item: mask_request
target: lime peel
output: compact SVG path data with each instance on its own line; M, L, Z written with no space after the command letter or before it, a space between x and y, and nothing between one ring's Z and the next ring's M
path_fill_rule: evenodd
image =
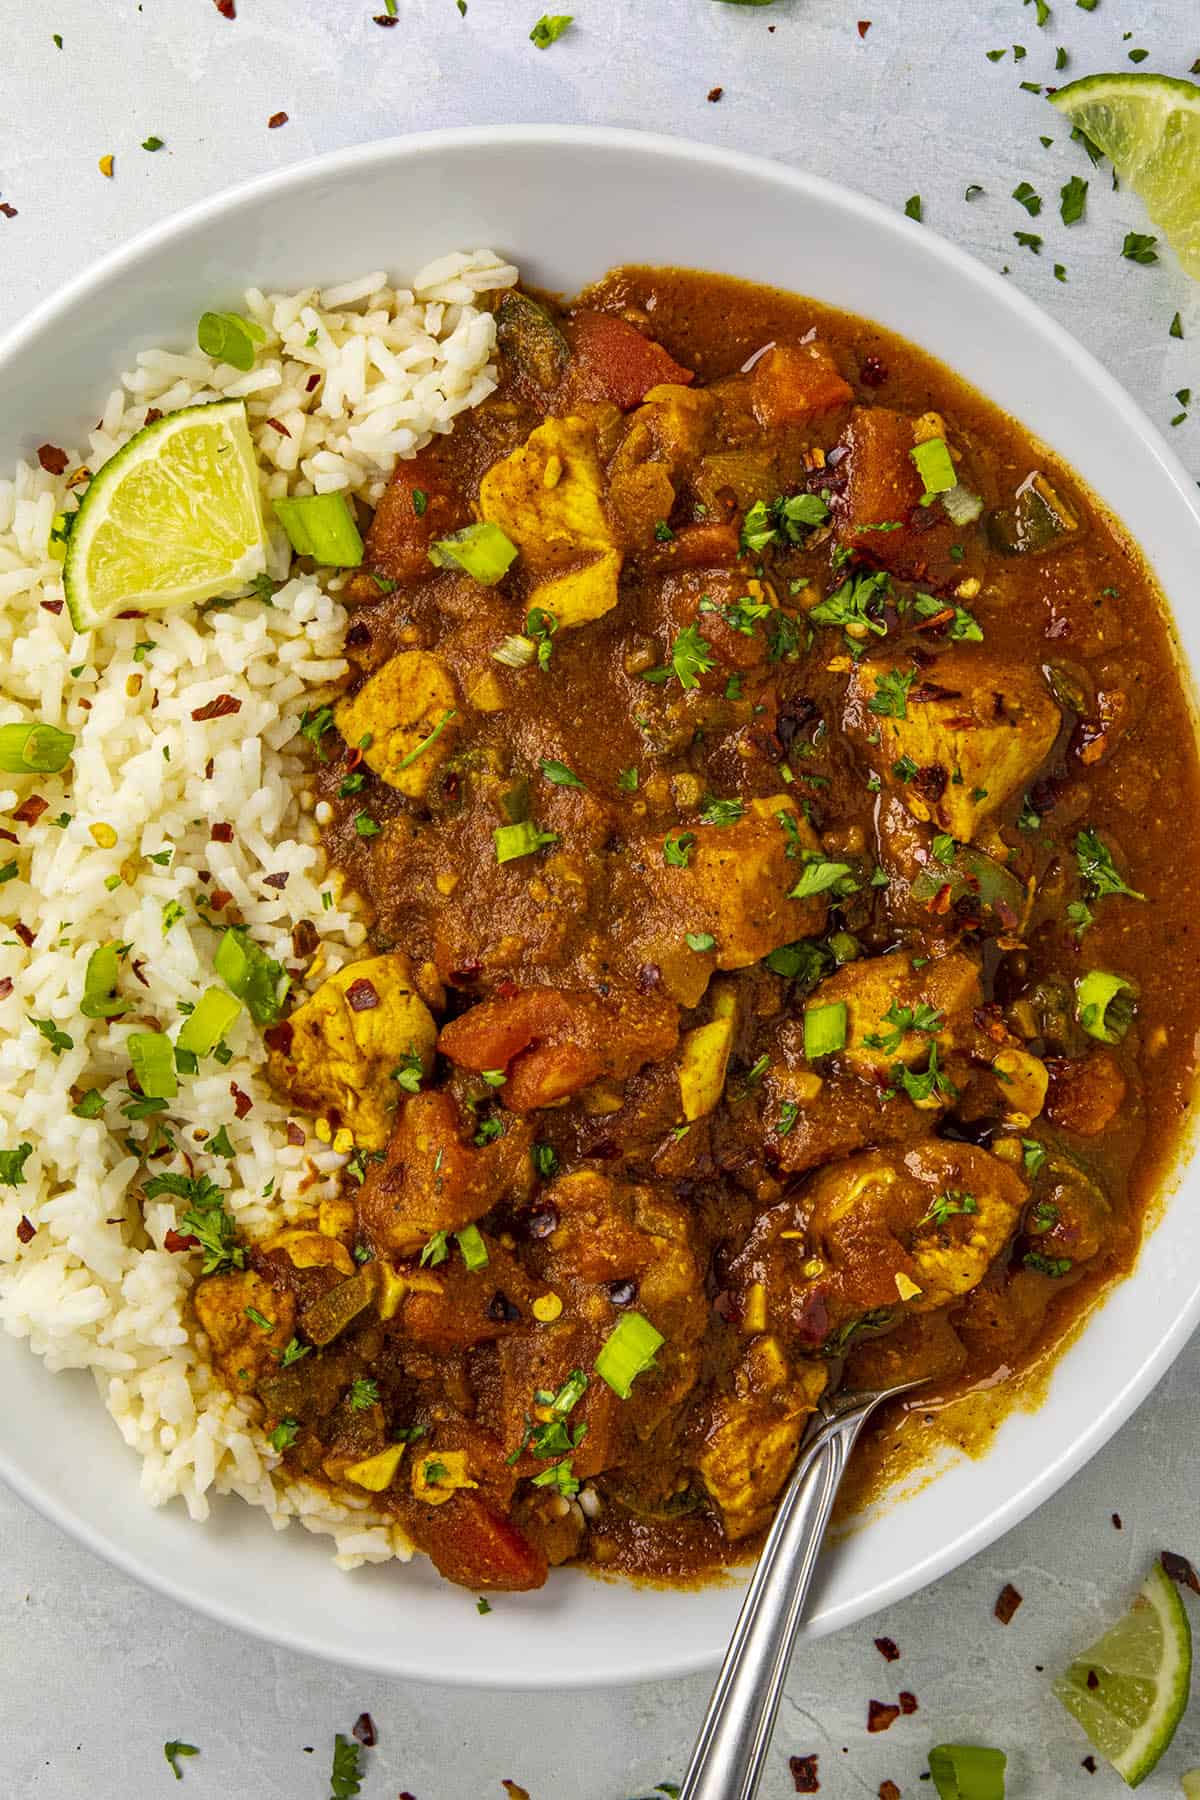
M1131 1788L1140 1784L1156 1765L1173 1738L1188 1701L1192 1659L1190 1626L1180 1592L1157 1562L1126 1614L1053 1683L1053 1693L1081 1725L1093 1745Z
M168 414L141 429L96 472L76 513L63 568L64 589L73 624L80 632L102 625L123 610L157 611L236 595L267 568L267 541L261 506L258 464L242 400L198 404Z
M1168 238L1187 273L1200 280L1200 86L1186 80L1149 73L1121 72L1084 77L1059 89L1050 102L1101 151L1110 157L1119 175L1141 198L1150 216Z

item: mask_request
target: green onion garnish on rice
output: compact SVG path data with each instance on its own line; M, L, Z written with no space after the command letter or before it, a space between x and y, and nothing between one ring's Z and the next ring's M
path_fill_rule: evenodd
M363 542L344 494L336 493L277 500L272 504L296 554L309 557L319 565L331 567L358 567L363 561Z
M243 372L248 372L253 365L257 345L266 341L266 332L254 322L234 313L205 312L200 318L197 331L197 342L202 352Z
M75 742L75 735L39 721L20 721L0 726L0 772L17 775L61 772L69 761Z
M173 1099L179 1093L174 1062L173 1047L165 1032L131 1032L127 1045L131 1065L142 1094L149 1099Z
M217 987L208 987L196 1005L194 1012L185 1019L176 1037L176 1049L195 1056L209 1055L223 1038L242 1011L241 1001Z

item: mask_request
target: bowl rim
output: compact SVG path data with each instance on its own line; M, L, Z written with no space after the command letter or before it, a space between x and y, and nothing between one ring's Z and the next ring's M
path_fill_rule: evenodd
M578 148L646 155L723 168L819 199L887 236L920 230L927 255L967 286L981 289L1038 332L1112 408L1200 525L1200 499L1190 474L1141 407L1099 360L1041 307L961 247L853 189L771 158L659 132L600 126L522 124L452 127L389 137L321 153L223 189L154 223L62 284L0 338L0 371L74 308L134 271L146 258L233 211L253 208L314 181L470 148ZM1162 1378L1200 1322L1200 1280L1155 1346L1058 1455L1007 1500L942 1542L936 1552L880 1580L852 1599L816 1609L803 1628L811 1636L837 1630L908 1596L987 1547L1048 1499L1103 1446ZM12 1452L0 1439L0 1477L38 1513L144 1586L223 1624L317 1659L377 1672L381 1665L365 1651L329 1650L312 1631L262 1624L168 1571L145 1564L19 1467ZM594 1674L567 1667L553 1685L566 1690L693 1674L716 1666L717 1654L701 1645L676 1652L669 1664L630 1661L627 1671ZM458 1682L476 1687L543 1688L541 1678L503 1667L490 1676L460 1674ZM442 1683L456 1679L444 1670L430 1675L411 1665L401 1671L407 1680ZM1159 1197L1156 1220L1171 1202L1171 1184ZM1097 1304L1109 1304L1111 1286ZM1178 1182L1178 1164L1168 1181Z

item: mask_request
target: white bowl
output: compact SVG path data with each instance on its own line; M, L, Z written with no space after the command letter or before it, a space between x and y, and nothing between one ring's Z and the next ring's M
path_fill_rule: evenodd
M758 159L660 137L594 129L516 128L433 133L333 154L225 194L144 235L64 290L0 346L0 468L45 441L79 441L116 374L143 345L190 342L202 309L237 305L246 284L291 289L385 267L404 275L444 250L487 244L512 256L535 283L569 292L621 261L716 269L795 290L877 320L934 352L1058 451L1123 519L1159 575L1192 666L1200 666L1200 629L1192 596L1200 554L1200 518L1191 481L1130 398L1085 351L1010 286L930 232L833 185ZM279 1535L240 1502L220 1502L206 1527L190 1523L179 1504L154 1512L140 1499L137 1470L86 1377L51 1377L19 1342L0 1342L0 1471L29 1502L124 1570L203 1612L291 1648L406 1677L497 1686L623 1683L712 1665L724 1647L740 1599L736 1583L694 1592L657 1592L561 1572L537 1595L499 1597L486 1624L477 1620L471 1596L440 1581L425 1562L339 1574L327 1543L296 1528ZM1137 1265L1058 1364L1041 1410L1010 1415L986 1459L960 1463L827 1554L806 1631L830 1632L932 1581L999 1536L1048 1496L1106 1441L1161 1376L1200 1318L1200 1179L1187 1172Z

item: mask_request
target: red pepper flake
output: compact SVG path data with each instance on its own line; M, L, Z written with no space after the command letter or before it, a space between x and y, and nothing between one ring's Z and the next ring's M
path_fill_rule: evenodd
M911 1691L905 1690L898 1693L898 1700L901 1712L904 1716L909 1716L918 1710L918 1702L915 1695Z
M1096 1773L1097 1769L1096 1758L1092 1755L1088 1753L1081 1761L1081 1766L1090 1774Z
M1188 1587L1192 1592L1200 1595L1200 1580L1192 1563L1185 1557L1177 1553L1165 1550L1160 1553L1160 1561L1165 1573L1177 1584Z
M217 911L221 910L232 900L233 896L231 892L220 887L214 887L208 902L211 909Z
M291 935L293 954L300 959L310 958L319 946L319 934L310 920L302 918L294 925Z
M144 987L149 988L150 984L144 974L145 963L143 959L134 959L131 963L131 968L135 977Z
M994 1615L1001 1624L1008 1625L1023 1601L1023 1595L1011 1584L1006 1584L1002 1589L995 1603Z
M268 417L265 423L274 429L282 436L290 439L290 433L282 423L273 417Z
M35 794L27 797L25 801L12 812L11 816L16 822L31 825L35 824L48 809L49 802L41 796Z
M27 947L32 947L35 941L35 933L19 921L14 924L13 929L20 941Z
M235 1082L231 1081L229 1091L234 1100L236 1117L240 1120L245 1118L253 1106L253 1102L249 1095L242 1091Z
M918 622L916 628L924 630L935 629L953 621L955 617L955 611L953 607L947 606L929 617Z
M865 39L868 32L871 27L872 21L868 20L859 20L857 23L857 28L860 39Z
M709 103L716 103L720 101L723 95L723 87L718 85L709 90L706 97Z
M379 1005L379 996L372 983L365 978L360 978L352 983L346 990L346 1001L355 1013L373 1009Z
M1111 1516L1111 1521L1114 1528L1119 1531L1123 1529L1121 1516L1117 1512L1113 1512Z
M308 377L306 384L306 392L312 393L318 385L321 379L320 372L315 372Z
M22 1215L16 1228L16 1235L21 1244L28 1245L35 1235L36 1229L26 1215Z
M195 722L205 722L240 712L243 701L227 694L221 694L205 705L192 711L191 716Z
M508 999L515 998L519 991L517 984L510 978L504 978L497 984L496 992L497 998Z
M146 613L138 609L127 609L119 612L116 616L120 620L142 619L146 617Z
M364 753L361 747L356 746L348 751L344 759L348 770L353 771L364 761Z
M269 1050L286 1056L290 1051L294 1035L294 1028L288 1020L268 1027L263 1034L264 1043Z
M352 1727L352 1734L357 1741L365 1747L371 1748L375 1747L378 1741L375 1725L369 1713L362 1712Z
M40 601L40 605L42 609L56 615L60 614L64 609L64 602L60 600Z
M232 824L218 821L212 825L210 833L210 840L228 844L233 841L234 831Z
M793 1756L789 1758L789 1770L797 1793L815 1793L819 1791L818 1756L815 1754L806 1756Z
M900 1706L885 1704L872 1699L868 1705L867 1731L873 1734L886 1731L900 1714Z
M198 1246L199 1240L191 1234L182 1234L173 1228L169 1228L164 1237L164 1249L171 1253L184 1253Z
M286 1129L286 1140L289 1145L295 1147L303 1147L306 1142L306 1133L298 1123L289 1120Z
M0 829L0 838L4 841L19 845L20 839L16 834L5 829Z
M0 202L0 214L9 219L17 218L18 214L18 210L10 204L6 202Z
M215 766L215 761L211 756L207 761L205 766L204 775L204 779L212 779Z
M278 890L282 890L286 887L289 877L288 872L277 872L263 877L264 884Z
M148 425L156 422L163 417L162 411L155 407L149 407L146 412L144 424Z
M528 1791L510 1779L503 1779L500 1784L505 1789L511 1800L530 1800ZM394 18L388 18L387 23L392 24L397 22Z
M236 19L235 0L213 0L219 14L224 18L231 21Z
M281 127L288 122L289 115L285 112L281 111L270 116L267 123L269 129L273 130Z
M878 1792L879 1800L901 1800L901 1790L895 1783L890 1780L885 1779L880 1785Z
M895 1641L888 1637L879 1637L874 1640L875 1647L887 1662L892 1662L899 1659L900 1653Z
M60 448L45 442L38 449L37 453L39 462L43 470L57 476L66 472L69 460L66 453Z
M1099 1678L1095 1668L1089 1668L1086 1677L1086 1685L1088 1689L1093 1691L1099 1687Z
M0 980L0 1001L6 998L12 993L14 985L12 979L8 977L5 977Z

